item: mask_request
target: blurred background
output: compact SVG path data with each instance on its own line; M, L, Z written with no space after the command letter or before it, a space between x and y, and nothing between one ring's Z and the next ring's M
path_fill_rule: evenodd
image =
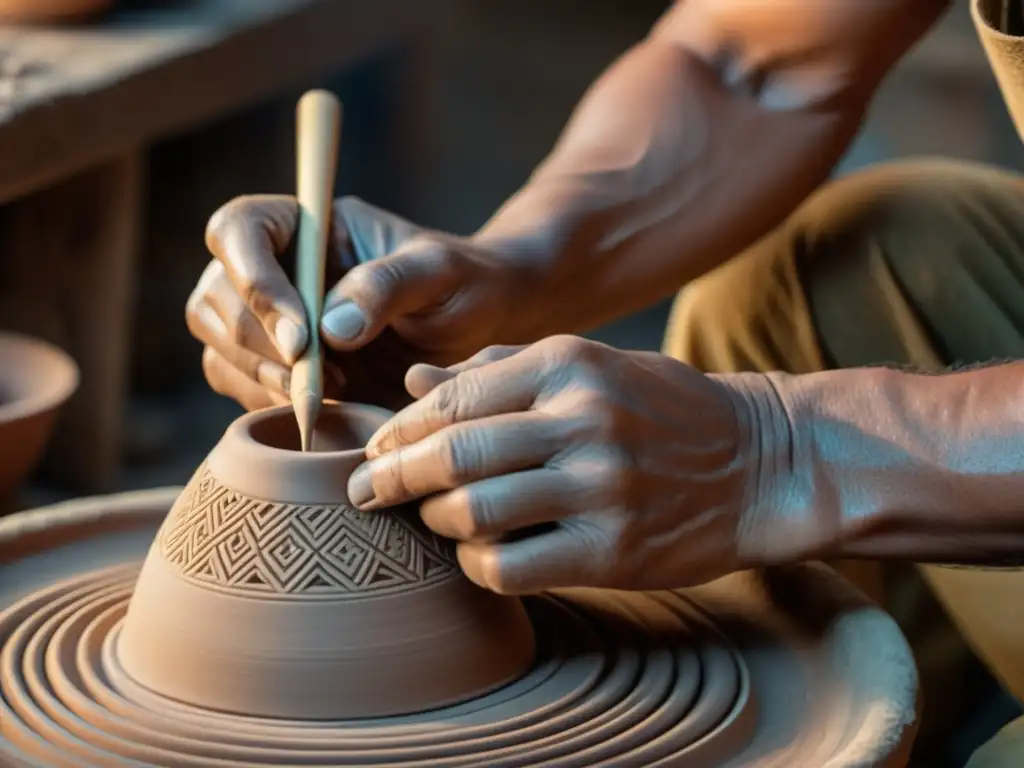
M394 17L382 21L365 9L340 17L337 44L314 13L326 0L246 0L245 8L235 0L196 2L129 2L93 27L77 30L0 32L0 186L16 159L3 131L35 131L37 145L46 110L66 109L83 123L62 122L64 131L126 131L134 109L153 111L137 136L124 136L136 155L131 210L137 226L123 354L128 400L123 416L114 418L116 472L67 473L61 465L87 449L63 422L52 439L48 459L8 507L30 506L81 493L184 483L239 409L204 387L199 347L188 335L183 318L184 302L208 259L202 236L208 215L236 194L290 191L294 188L293 105L303 89L321 85L339 92L347 108L338 193L355 195L429 226L459 233L471 233L520 185L551 147L570 112L588 85L614 58L643 36L668 4L651 0L422 0L390 3ZM841 166L840 173L907 155L943 155L1020 168L1022 151L968 17L968 3L959 1L944 22L885 83L859 141ZM970 679L970 706L960 713L955 730L932 738L918 763L933 768L962 765L970 751L1018 711L978 665ZM6 193L0 219L9 231L22 230L55 207L54 194L68 195L78 176L71 172ZM14 309L26 301L16 264L35 259L34 245L0 250L0 288L15 299L0 303L0 329L19 330L60 341L60 333ZM124 65L108 78L92 59L69 60L105 35L127 50L128 38L165 46L146 66L145 94L130 91L138 71ZM622 347L658 349L667 313L667 303L595 332L594 338ZM61 55L70 84L46 105L31 101L34 87L44 90L46 55L33 59L35 50ZM258 38L232 37L228 16L250 14L264 27ZM246 98L217 103L205 94L222 82L246 90ZM404 34L375 46L369 31L385 24L404 25ZM195 51L218 45L217 71L206 71ZM268 60L284 62L265 88L246 79L259 77ZM291 13L308 13L309 41L298 24L287 25ZM351 43L362 48L358 56L344 57L330 48ZM82 397L103 398L84 387L77 408L96 415ZM70 231L86 238L90 223L77 222ZM171 103L187 117L170 116ZM349 0L328 0L354 9Z

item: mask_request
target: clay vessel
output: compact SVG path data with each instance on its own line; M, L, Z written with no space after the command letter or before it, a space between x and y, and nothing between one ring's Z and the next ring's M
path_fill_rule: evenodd
M1001 0L971 0L971 12L972 18L1018 134L1024 139L1024 55L1024 37L1008 34L1002 31L1004 8L1007 4ZM1020 24L1022 11L1018 3L1008 5L1018 17L1015 21Z
M110 9L115 4L115 0L0 0L0 21L22 23L61 23L87 20Z
M451 543L429 533L411 507L364 513L350 506L346 491L348 476L365 459L363 445L391 414L368 406L327 403L318 422L313 451L301 453L295 416L289 406L247 413L232 424L176 502L158 534L141 571L118 644L119 661L128 674L150 691L208 710L291 719L343 719L420 712L472 698L510 682L530 668L534 655L533 629L520 602L477 588L458 570Z
M39 340L18 334L0 332L0 500L13 493L37 464L51 435L60 408L76 390L79 382L78 368L72 359L58 348Z

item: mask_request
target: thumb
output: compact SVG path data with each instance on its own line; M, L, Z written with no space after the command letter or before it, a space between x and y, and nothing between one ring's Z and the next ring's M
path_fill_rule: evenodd
M419 235L407 241L391 254L353 267L332 289L325 298L321 330L328 344L338 350L351 350L361 347L373 339L395 319L442 302L457 286L457 276L449 246L430 235Z

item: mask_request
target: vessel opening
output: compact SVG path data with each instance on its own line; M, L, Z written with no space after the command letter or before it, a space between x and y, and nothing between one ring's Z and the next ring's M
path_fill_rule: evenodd
M368 419L361 414L343 410L340 406L325 404L317 421L312 440L312 451L317 452L337 452L362 449L380 425L380 421ZM300 432L293 410L277 410L267 413L264 418L254 419L249 426L249 433L256 442L274 449L301 452Z

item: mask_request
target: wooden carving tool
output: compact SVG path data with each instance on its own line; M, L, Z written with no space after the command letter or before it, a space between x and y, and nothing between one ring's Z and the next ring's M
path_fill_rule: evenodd
M320 412L323 398L323 364L319 325L325 290L325 267L331 224L332 205L341 131L341 104L333 94L322 90L306 92L297 105L297 192L299 211L297 238L296 286L306 311L309 342L305 352L292 368L290 395L298 424L303 452L311 450L314 428Z

